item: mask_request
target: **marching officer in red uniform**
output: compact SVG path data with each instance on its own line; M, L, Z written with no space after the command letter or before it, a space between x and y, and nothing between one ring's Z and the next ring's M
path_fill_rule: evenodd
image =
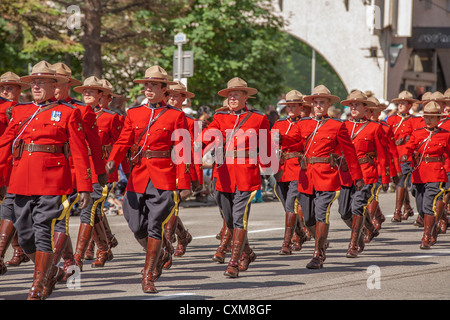
M18 104L13 110L13 115L10 124L0 140L0 173L8 170L8 160L13 149L13 167L8 192L15 195L14 208L16 219L14 225L17 229L20 245L35 263L34 280L28 296L29 299L42 299L45 286L52 266L54 249L53 226L56 220L64 218L69 207L68 196L72 191L71 173L68 161L68 146L72 151L75 165L80 196L80 207L86 206L90 199L91 177L81 115L78 109L67 103L54 99L56 82L68 82L67 78L56 75L55 70L44 60L33 67L31 75L22 77L22 81L30 83L34 99L32 103ZM5 191L2 187L3 196Z
M355 148L357 157L362 171L364 182L364 187L359 190L355 190L351 197L351 209L352 213L351 238L346 256L349 258L355 258L362 249L360 245L361 230L364 224L367 232L371 234L369 240L378 235L378 231L374 227L368 209L369 204L375 196L375 188L380 174L383 190L387 191L390 179L389 170L389 159L384 142L384 134L381 125L366 118L366 114L368 107L372 107L376 104L370 101L364 93L358 90L354 90L347 98L340 103L350 108L350 119L344 122L350 135L350 138ZM379 173L378 166L381 170ZM341 175L345 175L344 171Z
M214 175L216 179L215 188L215 199L225 220L231 236L231 257L224 275L233 278L238 277L240 271L246 271L249 264L256 259L256 255L248 244L247 231L250 206L252 200L261 186L261 173L258 163L264 168L275 166L278 171L278 159L274 162L271 152L272 146L270 135L270 125L266 116L260 113L247 108L246 103L249 97L257 93L256 89L248 87L246 82L240 78L236 77L228 81L227 88L218 92L219 96L228 98L229 111L216 112L212 121L197 141L194 150L204 149L211 143L215 144L216 167ZM272 155L276 156L274 150Z
M8 193L5 198L1 203L0 241L0 275L6 273L7 269L7 266L18 266L23 262L27 262L30 260L26 254L23 251L18 242L18 236L14 227L13 224L15 220L14 211L14 195ZM19 76L12 72L6 72L0 76L0 135L2 135L9 123L12 111L12 107L16 105L19 101L21 92L29 88L28 84L21 81ZM13 248L14 252L11 260L4 263L3 258L10 243ZM5 179L7 185L8 183L11 167L10 166Z
M394 134L394 140L399 155L404 154L404 148L410 137L414 129L420 127L421 118L416 117L411 115L409 112L413 104L418 102L418 100L413 98L412 94L407 91L402 91L397 98L392 100L392 103L398 103L398 114L388 117L387 122ZM400 222L414 215L413 210L410 205L409 194L407 186L407 181L411 173L411 161L410 160L401 164L402 176L396 187L396 204L393 218L390 220L393 222ZM401 210L404 205L404 211L403 216Z
M175 212L179 199L177 190L181 190L179 194L190 192L190 184L189 167L190 157L187 157L192 146L181 137L187 130L187 122L184 112L165 105L163 101L168 86L175 83L170 81L166 71L158 66L153 66L146 70L144 79L137 79L133 82L144 84L148 104L130 108L127 112L125 123L119 138L114 145L107 163L107 170L110 174L116 170L116 163L120 163L132 146L132 158L134 162L128 183L123 206L124 214L129 226L138 242L146 249L146 257L142 281L142 288L144 293L158 293L154 282L160 274L163 266L168 260L169 254L162 249L162 243L164 226ZM175 151L181 147L183 151L181 155ZM171 157L172 151L178 155ZM176 140L171 139L173 133Z
M361 190L364 185L363 175L356 154L355 149L350 139L348 131L344 123L340 120L328 117L328 110L331 105L340 101L339 97L332 95L326 86L320 85L313 89L312 95L304 97L304 100L313 104L314 118L303 118L295 128L298 136L303 142L303 156L299 158L302 168L299 175L300 204L302 208L306 225L315 237L315 247L312 260L306 266L310 269L318 269L323 267L329 227L329 221L330 207L339 195L341 184L337 162L338 154L341 148L346 159L349 171L355 183L356 190Z
M192 235L185 228L179 216L179 208L178 208L165 227L165 238L164 240L166 248L171 255L178 256L184 255L187 245L192 241ZM169 86L168 91L168 105L180 110L182 110L182 105L185 99L192 99L195 95L194 93L187 91L185 85L179 81L176 81L176 84ZM192 189L195 192L202 188L203 180L203 176L201 164L194 164L194 155L193 152L191 158L192 164L189 169L190 173ZM190 115L186 114L186 118L193 145L195 132L196 120ZM173 238L176 234L178 241L176 249L174 251L171 243ZM166 269L170 268L172 261L171 257L170 260L165 264L164 268ZM196 131L200 133L200 129Z
M400 160L404 164L411 156L413 160L412 181L415 187L416 196L415 194L417 208L419 212L423 217L424 225L424 231L420 248L427 249L437 240L432 238L432 233L436 220L440 215L444 205L443 198L445 191L445 185L448 180L445 165L445 156L450 159L450 132L438 126L440 119L442 115L440 105L433 101L426 104L424 108L424 120L426 127L415 130L412 134L410 139L406 145Z
M298 159L301 154L301 150L300 141L296 140L291 134L295 131L290 129L300 121L304 103L302 94L296 90L292 90L286 94L286 102L280 103L286 106L288 117L277 121L272 128L272 139L275 139L275 130L278 130L279 142L281 145L280 166L281 164L282 175L276 183L275 190L275 194L282 204L285 212L285 229L284 240L279 254L284 255L290 255L292 252L292 243L294 232L299 236L298 245L301 250L301 245L305 242L307 237L303 229L301 212L301 208L298 204L298 181L300 166Z
M373 107L368 107L368 112L367 110L368 117L371 121L378 122L382 127L385 137L384 141L385 147L388 151L389 161L389 170L392 181L397 184L402 174L397 149L394 140L393 133L389 125L383 120L379 119L381 112L388 107L384 104L381 104L377 98L372 96L367 99L375 104ZM379 204L379 194L382 187L381 175L376 185L375 192L375 196L367 208L372 218L373 224L377 230L381 230L381 225L385 220L385 218L381 211ZM378 171L381 172L380 166L378 166Z

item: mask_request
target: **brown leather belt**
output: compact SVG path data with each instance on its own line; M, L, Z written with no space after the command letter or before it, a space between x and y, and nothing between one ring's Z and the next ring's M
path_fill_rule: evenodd
M330 163L331 161L331 157L308 157L310 158L306 158L306 160L308 164L323 163Z
M363 164L367 163L374 164L374 160L375 154L374 152L369 152L363 157L358 159L359 164Z
M408 141L410 137L410 135L407 136L403 138L399 138L398 140L395 140L395 145L397 146L402 145Z
M24 151L26 151L31 153L34 152L38 152L57 153L64 153L63 147L54 145L31 144L24 144L23 152Z
M445 161L445 157L443 156L437 157L433 157L425 156L427 157L423 157L422 160L423 161L426 163L433 162L439 162L444 163Z
M145 150L141 152L142 158L148 158L146 159L155 158L170 158L171 154L170 150L163 151Z
M257 152L255 151L251 151L247 150L243 151L234 150L232 151L227 151L226 153L226 157L239 158L254 158L257 156Z
M283 156L285 160L287 160L293 158L297 158L302 155L304 154L300 152L286 152L288 153L283 153Z

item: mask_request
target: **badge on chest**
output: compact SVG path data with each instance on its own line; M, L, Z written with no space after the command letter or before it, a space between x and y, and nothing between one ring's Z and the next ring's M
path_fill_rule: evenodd
M59 122L61 119L61 111L52 111L51 117L51 121Z

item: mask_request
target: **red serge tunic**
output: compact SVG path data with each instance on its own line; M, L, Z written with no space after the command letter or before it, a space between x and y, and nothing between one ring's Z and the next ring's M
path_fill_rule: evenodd
M161 151L170 151L173 147L177 146L184 141L177 138L188 130L186 118L184 112L171 107L166 107L162 102L154 106L142 105L131 108L127 111L124 126L118 139L115 143L109 157L108 161L113 160L118 164L124 159L130 147L137 143L139 136L143 133L138 145L144 150ZM139 193L144 193L150 179L156 189L167 190L190 189L190 177L188 172L186 172L186 165L190 160L182 159L184 161L172 161L181 159L164 158L150 158L142 157L140 163L133 166L127 185L127 191ZM154 123L147 131L148 126L151 120L158 116L164 109L168 109ZM190 148L191 145L189 140L189 144L184 148ZM177 171L177 166L182 167Z

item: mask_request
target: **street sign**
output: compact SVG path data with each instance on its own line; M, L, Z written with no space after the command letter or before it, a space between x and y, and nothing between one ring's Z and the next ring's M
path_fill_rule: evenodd
M174 78L180 79L181 78L192 77L194 73L194 65L193 58L194 54L193 51L183 51L182 54L182 67L181 65L182 72L181 76L182 77L178 76L178 51L174 51L173 64L173 72Z
M179 44L183 44L187 43L187 39L186 34L179 32L181 33L176 34L174 37L174 42L177 46Z

